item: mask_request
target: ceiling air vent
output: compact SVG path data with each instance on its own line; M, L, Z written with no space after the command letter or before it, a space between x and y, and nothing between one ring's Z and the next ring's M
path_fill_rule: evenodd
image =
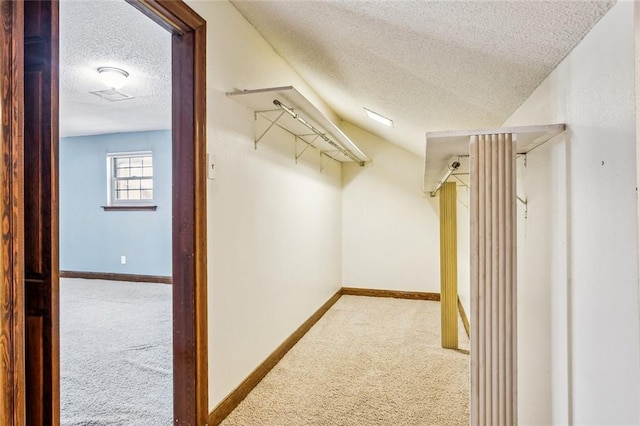
M113 102L131 99L135 99L132 96L125 94L114 89L107 89L103 90L88 92L106 100Z

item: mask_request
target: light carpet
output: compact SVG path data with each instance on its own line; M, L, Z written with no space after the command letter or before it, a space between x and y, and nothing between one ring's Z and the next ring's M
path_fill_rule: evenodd
M222 426L375 425L469 425L469 356L463 352L441 349L440 344L440 302L349 296L343 296L288 353L229 416L222 422ZM469 342L460 323L460 347L468 350Z
M112 426L172 425L172 302L170 285L75 279L61 279L60 300L61 422L65 426L114 425Z

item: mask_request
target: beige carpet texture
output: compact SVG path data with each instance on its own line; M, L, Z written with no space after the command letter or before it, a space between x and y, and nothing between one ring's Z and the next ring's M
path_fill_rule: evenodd
M446 350L440 347L440 302L354 296L343 296L289 352L230 415L220 424L224 426L375 425L469 425L469 356L462 351ZM460 348L468 352L469 342L460 321Z

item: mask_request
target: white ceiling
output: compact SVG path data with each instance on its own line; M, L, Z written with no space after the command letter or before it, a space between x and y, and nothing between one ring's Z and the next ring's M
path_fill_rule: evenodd
M103 0L95 1L63 0L60 4L60 136L72 136L161 129L171 128L171 34L122 0ZM120 91L135 98L111 103L88 92L107 89L99 80L97 69L102 66L111 66L126 70L131 74Z
M432 131L497 127L514 111L613 5L615 0L591 1L537 1L469 1L357 1L353 0L319 1L290 0L262 1L232 0L233 4L274 48L341 117L410 151L424 156L425 132ZM367 119L363 106L395 120L395 127L390 129Z
M257 1L235 0L233 4L276 50L341 117L423 157L426 132L499 126L527 97L608 10L616 0L582 1L499 1L469 0L434 1L278 0ZM170 34L122 0L62 0L60 7L60 66L61 136L69 136L170 128L170 73L171 49ZM113 66L127 70L131 76L121 90L135 99L110 103L88 92L105 89L96 73L99 66ZM394 120L395 128L387 128L366 118L364 106Z

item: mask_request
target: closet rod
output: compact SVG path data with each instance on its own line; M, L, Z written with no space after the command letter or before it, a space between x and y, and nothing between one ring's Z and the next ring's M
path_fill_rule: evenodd
M337 149L339 152L348 157L361 166L364 166L364 162L359 159L352 153L326 136L326 134L317 129L312 125L305 120L297 113L293 111L293 109L286 106L279 101L280 100L274 99L273 104L277 106L308 128L313 132L319 136L325 141Z

